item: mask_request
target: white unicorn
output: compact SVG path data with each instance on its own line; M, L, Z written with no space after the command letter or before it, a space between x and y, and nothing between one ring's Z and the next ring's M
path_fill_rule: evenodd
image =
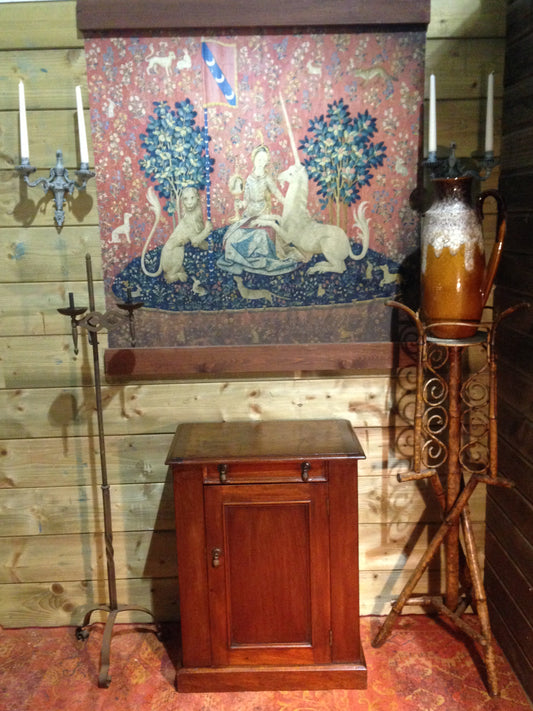
M271 226L286 245L292 245L295 249L290 251L291 257L296 258L294 251L300 255L301 260L307 262L315 255L321 255L325 258L308 269L308 273L323 272L343 273L346 269L345 261L348 257L354 260L362 260L368 251L369 232L364 210L365 202L361 206L356 224L361 233L362 249L357 255L352 252L350 241L343 229L337 226L321 223L313 219L308 210L307 204L309 188L309 180L306 169L299 159L294 138L282 97L280 96L282 108L288 130L290 142L295 163L278 175L279 181L288 183L281 216L272 214L262 215L254 222L258 226Z

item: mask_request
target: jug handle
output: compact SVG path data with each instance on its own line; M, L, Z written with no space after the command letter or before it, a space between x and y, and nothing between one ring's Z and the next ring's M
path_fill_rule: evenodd
M483 206L486 199L490 197L494 198L497 204L497 219L496 240L492 250L486 271L484 284L482 291L482 306L484 307L488 299L500 260L506 231L507 213L505 203L502 196L497 190L490 189L481 193L477 198L476 209L480 221L483 221Z

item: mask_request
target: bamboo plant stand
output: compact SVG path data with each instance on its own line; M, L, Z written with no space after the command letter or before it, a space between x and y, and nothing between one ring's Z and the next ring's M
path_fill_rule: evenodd
M373 642L375 648L384 643L405 606L413 605L431 608L451 619L457 627L477 642L482 647L487 676L487 686L491 696L499 695L492 636L482 573L478 559L469 510L469 500L478 484L512 487L512 482L497 475L497 422L496 411L497 391L494 343L496 328L502 319L519 307L509 309L494 323L480 325L476 334L471 338L450 340L429 336L431 325L423 325L418 315L402 304L393 301L390 305L401 309L409 314L416 324L418 339L417 385L414 430L414 466L412 472L399 476L400 481L428 479L444 513L442 523L391 609ZM445 549L445 591L443 595L414 594L417 584L442 545ZM473 346L480 346L484 351L483 362L477 371L463 379L463 353ZM480 628L472 626L462 616L470 605L478 619Z

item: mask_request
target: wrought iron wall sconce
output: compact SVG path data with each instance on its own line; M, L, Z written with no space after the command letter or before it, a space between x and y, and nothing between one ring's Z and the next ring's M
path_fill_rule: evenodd
M50 171L48 178L39 178L34 181L30 181L29 176L37 169L29 163L29 145L26 112L24 83L20 81L19 86L20 151L21 163L15 168L29 187L42 186L45 193L50 191L53 193L56 207L54 217L58 226L62 227L64 220L64 202L66 194L73 195L75 189L84 190L89 179L96 174L89 169L89 162L87 140L83 110L83 106L80 87L76 86L76 98L80 156L80 169L76 171L77 181L69 178L68 170L64 167L62 151L58 149L56 153L56 164Z
M467 166L462 164L456 157L456 142L451 143L448 158L437 158L437 126L436 103L436 81L434 73L430 76L429 95L428 155L422 164L428 168L432 179L470 177L482 181L487 179L498 162L494 155L494 73L490 73L487 78L487 99L485 129L485 139L484 154L482 158L476 161L477 165Z
M54 215L55 221L60 228L64 222L64 211L63 207L66 194L73 195L75 189L82 190L86 189L87 181L96 174L89 169L88 163L81 162L79 170L76 171L77 181L69 178L69 174L63 163L63 155L61 150L57 150L56 155L56 163L55 167L51 168L48 178L42 177L30 182L29 176L37 169L30 164L28 159L22 159L20 164L15 168L29 187L42 186L45 194L49 191L53 193L56 207Z
M495 157L493 151L486 151L482 158L476 161L477 165L467 166L460 161L456 155L456 142L450 143L449 155L444 158L437 158L436 150L428 153L428 157L423 161L423 165L428 168L432 179L449 178L471 177L480 181L483 181L488 179L493 169L499 162Z

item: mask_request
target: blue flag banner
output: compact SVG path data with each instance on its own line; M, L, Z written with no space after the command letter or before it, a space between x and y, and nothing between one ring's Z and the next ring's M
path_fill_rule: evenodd
M202 41L202 49L204 88L204 106L216 105L237 106L236 82L236 46L215 41Z

